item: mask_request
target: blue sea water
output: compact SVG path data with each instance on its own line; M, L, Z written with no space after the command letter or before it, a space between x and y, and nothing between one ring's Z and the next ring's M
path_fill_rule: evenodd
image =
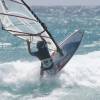
M30 56L27 50L26 43L22 40L16 37L15 37L8 33L1 30L0 31L0 100L54 100L100 100L100 6L96 7L76 6L68 6L60 7L62 6L59 6L55 7L32 7L35 12L43 22L45 22L49 30L55 39L58 43L61 42L64 38L77 29L80 29L85 31L84 37L80 46L76 53L73 57L60 73L56 76L52 78L40 80L39 74L40 66L40 61L38 61L34 58Z

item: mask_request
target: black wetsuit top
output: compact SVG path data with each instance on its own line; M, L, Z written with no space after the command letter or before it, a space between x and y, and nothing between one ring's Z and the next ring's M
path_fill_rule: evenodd
M48 58L52 58L51 57L48 50L46 42L42 41L40 41L37 43L37 47L38 51L34 52L31 52L30 45L31 44L28 44L28 48L29 52L32 56L36 56L41 60Z
M47 58L51 58L51 56L50 55L47 47L45 47L38 50L38 51L33 53L33 55L37 56L40 60L46 59Z

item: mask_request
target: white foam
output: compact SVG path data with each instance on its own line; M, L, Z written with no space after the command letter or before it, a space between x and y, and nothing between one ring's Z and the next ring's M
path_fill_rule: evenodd
M9 43L4 43L0 42L0 47L9 47L13 44Z
M66 72L62 73L60 79L64 81L66 87L66 83L68 85L80 85L93 87L94 86L100 86L100 51L96 51L91 53L83 55L78 55L74 56L68 64L67 64L63 70Z
M95 47L100 46L100 41L95 41L91 44L87 44L82 47Z
M7 84L16 84L20 83L21 84L23 82L31 82L35 81L39 79L37 76L39 76L40 66L40 62L28 62L24 61L26 62L17 61L16 62L12 62L8 63L0 64L0 77L1 75L0 79L3 80L1 81Z
M60 73L56 80L58 79L58 83L62 84L61 85L61 87L65 87L71 85L69 86L78 85L89 86L91 87L96 86L100 86L100 51L96 51L91 53L83 55L75 55L71 60L64 68ZM14 61L16 62L2 63L0 65L0 84L7 84L11 85L13 84L19 86L20 88L22 84L29 83L36 84L36 82L39 82L40 76L40 62L38 61L33 62L23 61Z

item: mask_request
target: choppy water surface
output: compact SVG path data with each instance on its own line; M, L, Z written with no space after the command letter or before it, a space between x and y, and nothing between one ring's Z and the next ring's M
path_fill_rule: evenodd
M52 78L53 77L46 79L40 80L39 74L40 66L40 62L38 61L34 58L29 55L26 47L26 43L23 41L9 34L2 31L0 31L0 100L52 100L100 100L100 7L33 7L33 9L40 18L41 20L47 24L48 28L48 29L52 34L56 40L58 42L62 41L65 37L66 36L75 30L81 28L79 29L85 30L85 34L82 42L78 50L74 56L61 72L56 76Z

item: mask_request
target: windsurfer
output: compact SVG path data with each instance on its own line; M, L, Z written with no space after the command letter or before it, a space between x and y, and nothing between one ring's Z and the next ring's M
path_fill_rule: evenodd
M43 41L38 41L37 43L37 47L38 51L34 52L31 51L30 45L30 41L27 41L28 49L29 53L33 56L36 56L41 62L41 69L40 73L41 77L44 75L44 71L49 70L53 67L53 63L52 59L48 50L47 44L45 40L41 40Z

